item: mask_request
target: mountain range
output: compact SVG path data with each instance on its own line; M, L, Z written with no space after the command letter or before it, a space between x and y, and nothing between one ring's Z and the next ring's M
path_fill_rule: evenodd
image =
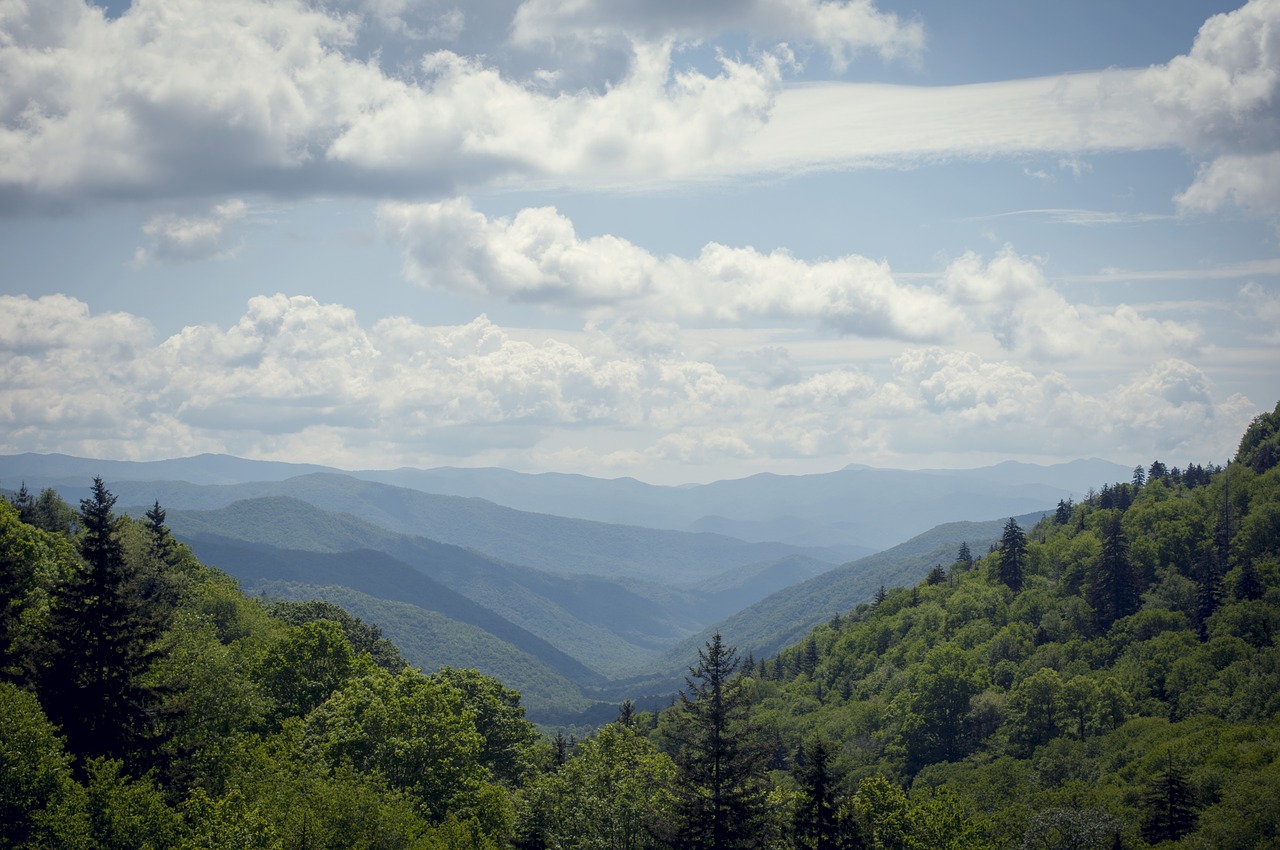
M1127 468L1094 460L1043 468L1017 463L966 471L901 471L855 467L810 477L766 475L685 487L663 487L628 479L456 469L355 472L210 455L142 464L31 454L0 457L0 485L55 488L73 504L99 474L129 513L139 515L156 500L166 508L170 529L205 561L236 577L247 592L294 599L327 598L384 629L412 662L424 667L473 666L521 690L533 717L563 722L599 701L670 692L709 634L720 631L746 653L773 654L818 624L869 599L879 586L914 583L935 563L950 564L961 541L978 553L996 539L1007 516L1020 516L1028 525L1057 503L1106 480L1127 480Z

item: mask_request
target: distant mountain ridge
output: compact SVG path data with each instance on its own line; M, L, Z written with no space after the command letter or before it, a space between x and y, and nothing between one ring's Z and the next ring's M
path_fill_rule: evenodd
M852 464L834 472L805 475L759 474L744 478L678 487L646 484L633 478L602 479L563 473L524 473L492 468L453 468L346 471L324 466L247 460L219 454L150 462L102 461L59 455L20 454L0 457L0 484L16 489L23 479L31 486L83 486L98 473L109 481L184 481L194 484L239 484L281 480L318 473L334 474L442 495L482 498L507 508L587 520L671 530L712 531L752 542L771 541L833 550L840 562L893 546L941 523L1024 514L1055 505L1060 498L1082 498L1089 488L1130 478L1132 468L1095 458L1045 466L1011 461L974 469L891 470Z

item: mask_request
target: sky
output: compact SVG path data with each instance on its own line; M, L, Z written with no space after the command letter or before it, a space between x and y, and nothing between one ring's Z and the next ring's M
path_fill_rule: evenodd
M1055 4L1007 0L470 0L0 0L0 453L46 452L142 461L212 452L353 468L492 466L674 483L835 470L851 463L894 468L976 467L1005 460L1052 463L1093 456L1127 464L1226 462L1251 418L1280 401L1280 0L1080 0Z

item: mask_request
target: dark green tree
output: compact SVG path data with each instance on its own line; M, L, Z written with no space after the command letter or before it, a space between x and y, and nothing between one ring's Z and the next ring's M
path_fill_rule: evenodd
M1100 627L1106 629L1115 621L1132 613L1137 609L1139 598L1137 583L1128 554L1128 544L1121 527L1120 516L1117 511L1104 523L1101 555L1095 567L1091 584L1086 598L1093 608Z
M1264 588L1257 571L1251 561L1246 561L1241 567L1234 589L1235 598L1242 601L1262 599Z
M1140 488L1144 486L1146 482L1146 476L1143 467L1139 464L1133 469L1131 483L1136 488Z
M925 579L926 583L931 586L940 584L946 581L947 576L944 568L940 564L936 564L930 570Z
M157 655L152 643L158 634L159 620L139 591L136 570L125 558L113 510L116 498L108 492L101 478L95 478L91 497L81 501L80 524L84 530L79 545L82 561L52 595L43 641L39 678L41 701L51 720L60 726L72 753L82 756L124 756L131 747L150 737L152 714L158 695L142 681Z
M873 604L877 606L884 602L887 597L887 592L884 585L880 585L875 593L873 600Z
M856 825L850 823L841 807L839 779L835 772L831 744L819 734L803 746L798 756L795 774L802 795L795 812L794 825L794 846L799 850L852 850L860 846Z
M165 522L166 518L166 513L157 500L145 515L148 522L147 527L149 536L148 545L149 554L160 563L170 566L174 566L177 544Z
M970 548L967 541L962 541L957 556L957 562L963 564L966 569L972 566L973 560Z
M1015 519L1011 517L1005 524L995 560L996 578L1014 591L1019 591L1023 584L1027 550L1025 534Z
M21 485L19 491L11 501L13 505L17 510L20 521L29 524L34 524L34 509L35 503L33 498L28 490L24 481Z
M678 846L691 850L723 850L761 847L765 840L768 749L762 745L758 729L751 716L750 696L745 687L746 679L736 675L738 665L734 648L724 646L719 632L699 652L699 663L691 668L675 711L674 728L678 773L676 793L679 828Z
M1195 794L1183 768L1169 754L1166 758L1165 769L1149 788L1143 798L1143 812L1141 831L1144 839L1153 844L1165 841L1176 841L1194 830L1198 819L1195 803Z
M44 488L33 504L29 520L24 520L44 531L69 535L77 531L78 517L74 509L65 502L53 488Z

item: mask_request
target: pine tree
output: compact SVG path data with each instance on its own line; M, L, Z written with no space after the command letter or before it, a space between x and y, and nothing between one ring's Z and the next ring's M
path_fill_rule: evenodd
M676 761L679 771L676 793L680 818L680 847L690 850L723 850L760 847L764 842L766 783L769 753L760 743L759 732L751 718L749 696L744 687L746 680L737 675L735 649L724 645L718 632L699 654L699 663L690 670L675 713Z
M82 563L52 597L45 633L39 677L42 703L51 720L61 726L70 750L82 756L123 756L131 745L149 736L149 712L155 703L154 694L141 680L155 657L151 644L156 635L157 621L138 592L136 571L125 557L113 511L116 498L108 492L101 478L95 478L91 498L81 501L80 522L84 530L80 543Z
M1263 598L1264 587L1256 569L1251 561L1246 561L1242 566L1234 589L1235 599L1240 600L1255 600Z
M1012 516L1005 525L996 558L997 579L1016 592L1022 588L1027 548L1025 534Z
M1195 830L1197 818L1193 789L1181 765L1174 761L1171 755L1166 758L1166 769L1148 789L1143 801L1144 814L1140 828L1144 839L1153 844L1165 841L1175 841Z
M21 522L29 524L34 524L35 512L35 501L28 490L24 481L23 481L18 492L12 502L13 506L17 509L19 518Z
M973 563L973 559L970 548L967 541L962 541L957 556L957 562L963 564L965 569L971 567Z
M1120 524L1120 516L1116 514L1108 519L1103 528L1102 552L1086 599L1094 609L1100 626L1105 629L1118 619L1133 613L1137 607L1139 594L1133 570L1128 557L1128 546Z
M794 824L794 846L800 850L845 850L860 846L854 826L841 816L838 783L832 762L833 758L830 744L822 736L816 736L799 751L795 773L802 795L796 810Z
M157 500L145 515L148 521L149 543L149 553L162 564L173 566L177 544L165 522L166 518L166 513Z

